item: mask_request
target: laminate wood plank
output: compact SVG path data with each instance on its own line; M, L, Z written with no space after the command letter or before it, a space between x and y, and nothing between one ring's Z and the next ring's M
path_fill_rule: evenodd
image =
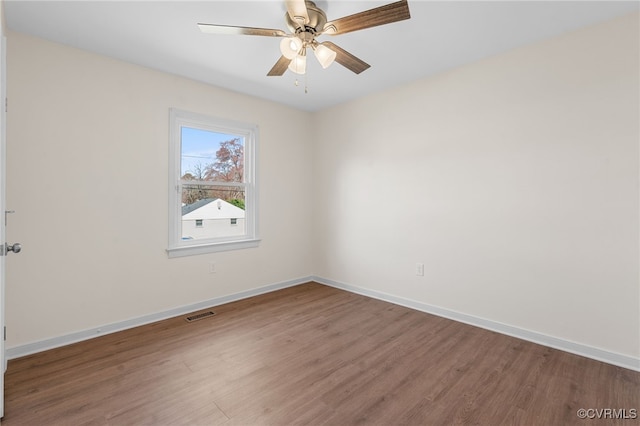
M310 283L215 307L216 316L191 323L178 317L10 361L5 380L5 417L2 425L226 425L429 425L433 424L528 425L585 425L575 412L580 408L640 409L640 373L617 367L373 299L314 283ZM588 425L630 425L633 420L615 419L588 419Z

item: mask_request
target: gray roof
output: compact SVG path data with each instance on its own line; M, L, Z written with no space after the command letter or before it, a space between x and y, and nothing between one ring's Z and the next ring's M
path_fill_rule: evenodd
M188 205L182 206L182 216L183 216L191 212L212 202L216 200L217 199L211 198L205 198Z

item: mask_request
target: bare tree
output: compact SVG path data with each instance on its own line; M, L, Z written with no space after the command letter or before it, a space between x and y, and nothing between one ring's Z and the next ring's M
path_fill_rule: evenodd
M224 182L243 182L244 176L244 147L239 137L221 143L220 147L216 153L216 161L207 166L205 172L205 179L210 180ZM236 199L244 200L244 187L231 187L224 190L224 194L220 197L228 201Z
M206 165L201 162L199 162L193 165L192 165L190 169L186 171L186 172L182 177L183 180L195 180L202 181L206 180L206 170L211 165Z
M244 172L244 148L242 143L238 137L221 143L220 147L216 153L216 161L206 167L205 179L210 180L229 182L243 182Z
M183 188L182 197L182 202L185 204L191 204L197 201L208 197L208 191L206 186L194 184L195 185L189 185ZM207 167L201 161L191 166L182 177L182 180L196 181L202 181L206 180L205 176Z

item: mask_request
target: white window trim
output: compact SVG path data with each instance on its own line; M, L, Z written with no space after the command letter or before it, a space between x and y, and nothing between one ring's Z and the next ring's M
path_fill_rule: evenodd
M260 240L258 232L258 190L257 183L258 129L257 125L221 119L177 109L170 108L169 167L169 233L167 253L169 258L258 247ZM182 208L181 191L181 186L187 182L181 180L181 127L188 127L243 136L245 153L244 178L246 186L245 195L245 235L221 238L190 240L182 240L181 231Z

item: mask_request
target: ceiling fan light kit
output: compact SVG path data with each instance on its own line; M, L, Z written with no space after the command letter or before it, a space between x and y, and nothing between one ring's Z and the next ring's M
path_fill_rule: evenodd
M287 11L285 15L285 22L291 33L287 33L282 30L251 27L245 27L198 23L199 27L203 33L216 34L252 35L283 38L280 44L281 57L267 74L269 76L282 76L287 69L298 74L306 74L306 59L307 48L311 48L316 58L323 68L327 68L335 61L358 75L371 66L345 50L330 42L319 43L315 38L324 34L332 36L409 19L410 15L407 0L402 0L331 21L327 21L326 14L310 0L285 0Z
M302 41L298 38L294 36L290 36L292 37L287 37L282 40L280 44L280 48L282 55L289 59L294 59L299 53L303 46Z
M329 48L322 44L315 43L311 46L318 61L324 69L328 68L335 60L337 53Z
M300 53L292 59L288 66L289 70L297 74L301 74L302 75L306 73L306 49L301 49Z

